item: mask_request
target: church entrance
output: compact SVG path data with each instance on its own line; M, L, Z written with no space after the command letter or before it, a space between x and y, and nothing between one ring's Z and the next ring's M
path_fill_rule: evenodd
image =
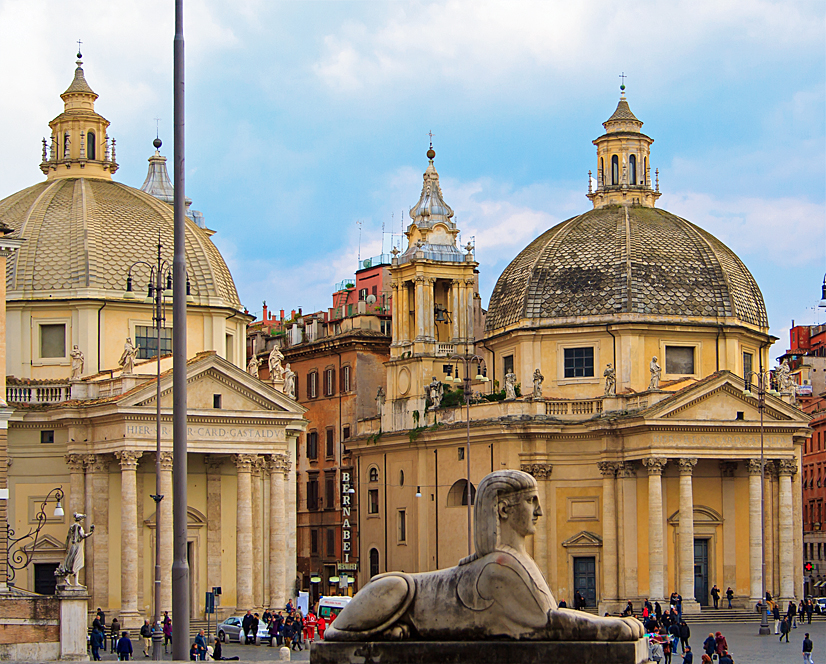
M709 539L694 539L694 594L695 598L703 607L708 606L709 588L708 583L709 569L709 561L708 557Z
M580 592L586 600L586 607L592 608L596 607L596 580L595 557L590 556L586 557L574 557L574 592Z

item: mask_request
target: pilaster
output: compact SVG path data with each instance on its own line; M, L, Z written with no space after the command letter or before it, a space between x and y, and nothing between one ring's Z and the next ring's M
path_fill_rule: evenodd
M537 481L537 496L543 512L548 509L546 501L546 487L554 466L547 463L528 463L521 466L522 471L531 474ZM534 561L545 576L548 572L548 553L546 521L540 521L533 536L534 546ZM550 514L546 514L545 519L549 518Z
M222 579L222 543L221 539L222 499L221 493L222 485L222 468L225 457L214 455L205 455L204 459L207 479L207 587L210 591L214 587L223 586Z
M617 463L608 461L600 461L598 465L602 478L602 503L603 571L603 591L601 595L600 612L604 613L604 602L616 602L618 598L618 558L617 535L616 500L616 483Z
M253 599L254 605L258 610L264 606L264 578L263 553L262 473L264 462L263 457L257 457L253 463L251 470L252 492L252 514L253 518L252 531L253 545L252 549L253 577L255 581L253 585Z

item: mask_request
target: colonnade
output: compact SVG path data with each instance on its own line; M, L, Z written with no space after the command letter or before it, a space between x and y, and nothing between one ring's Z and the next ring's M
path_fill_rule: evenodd
M436 340L434 311L435 305L435 290L437 278L417 274L409 280L391 282L393 308L392 331L394 344L414 342L432 342ZM473 337L473 309L475 281L471 278L465 279L448 279L450 286L448 290L446 304L450 312L450 343L457 343ZM414 314L413 321L410 320L411 302Z

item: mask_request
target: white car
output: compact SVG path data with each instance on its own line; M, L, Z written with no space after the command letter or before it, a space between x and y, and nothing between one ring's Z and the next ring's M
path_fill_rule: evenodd
M216 634L222 643L236 641L242 644L246 643L246 639L242 629L242 624L243 616L234 616L227 619L216 626ZM269 643L272 640L267 626L263 621L259 619L258 630L255 641L256 646L263 642Z

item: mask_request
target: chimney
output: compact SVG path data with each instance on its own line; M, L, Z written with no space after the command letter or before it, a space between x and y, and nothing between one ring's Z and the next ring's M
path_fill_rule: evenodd
M302 308L299 308L298 311L298 316L301 317L302 317Z
M283 309L281 310L280 311L280 320L283 321L284 319L284 315L285 311Z
M268 310L267 305L265 300L263 303L263 307L262 320L266 322L268 319Z
M295 319L295 314L296 314L295 310L292 310L291 313L291 320L294 319Z

